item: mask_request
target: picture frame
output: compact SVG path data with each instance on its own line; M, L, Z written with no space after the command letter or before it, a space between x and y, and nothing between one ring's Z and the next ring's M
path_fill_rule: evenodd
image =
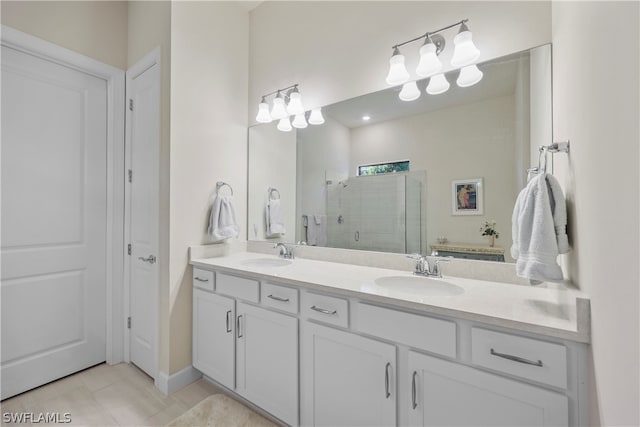
M469 178L471 179L453 180L452 183L452 215L484 215L483 198L483 178Z

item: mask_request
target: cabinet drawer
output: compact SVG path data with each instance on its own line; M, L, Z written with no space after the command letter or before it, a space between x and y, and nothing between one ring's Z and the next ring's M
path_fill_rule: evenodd
M303 315L311 319L338 326L348 328L349 323L348 302L347 300L330 296L307 293L303 293L302 298L302 306L301 310Z
M216 273L216 292L227 295L251 302L258 303L259 286L258 281L250 279L229 275L222 273Z
M472 328L472 364L485 367L520 377L566 389L567 385L567 362L566 347L559 344L551 343L478 328Z
M193 268L193 286L202 289L212 291L214 290L214 272L197 268Z
M294 314L298 314L298 290L296 289L269 283L262 283L261 301L264 306L271 307L285 311Z
M457 349L456 326L455 322L438 319L370 305L358 302L357 308L358 312L356 330L373 336L377 336L385 339L449 357L455 358Z

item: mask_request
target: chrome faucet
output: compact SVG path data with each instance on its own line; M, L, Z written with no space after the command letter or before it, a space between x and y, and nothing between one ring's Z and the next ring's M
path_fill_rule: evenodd
M428 258L426 256L419 254L407 255L407 257L417 260L413 274L421 276L430 277L442 278L442 270L439 262L448 262L448 259L436 258L433 264L433 267L430 267Z
M283 243L276 243L273 248L279 248L279 255L281 258L288 259L294 259L293 248L291 248L287 246Z

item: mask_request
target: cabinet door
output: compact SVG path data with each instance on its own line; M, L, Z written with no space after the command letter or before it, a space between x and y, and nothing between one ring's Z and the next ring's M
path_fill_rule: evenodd
M204 374L232 390L235 386L234 381L234 300L232 299L197 289L193 289L193 366Z
M247 399L290 425L298 425L298 322L297 318L239 302L237 302L237 364L237 392Z
M304 406L302 424L318 426L391 426L396 424L396 350L395 346L349 333L307 322L304 326L303 337L303 349L301 355L301 369L304 380L302 391Z
M411 425L426 426L550 426L568 425L568 401L565 395L553 392L488 373L466 366L409 351L409 380L410 388L409 417Z

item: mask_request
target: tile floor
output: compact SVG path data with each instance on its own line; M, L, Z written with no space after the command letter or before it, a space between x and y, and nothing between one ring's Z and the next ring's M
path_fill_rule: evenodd
M72 423L59 425L111 426L163 426L185 412L210 395L223 392L202 379L168 396L156 389L151 378L132 365L123 363L111 366L102 364L6 400L0 403L0 412L24 412L36 414L57 412L61 414L70 413ZM2 416L2 426L12 426L17 424L6 424ZM33 424L39 426L45 423Z

